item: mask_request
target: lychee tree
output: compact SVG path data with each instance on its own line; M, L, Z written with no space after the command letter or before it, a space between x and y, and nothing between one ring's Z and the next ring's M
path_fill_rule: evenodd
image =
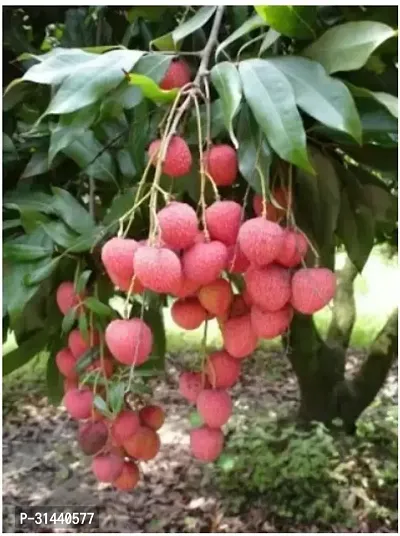
M72 417L84 421L78 434L84 453L97 454L92 467L99 480L118 480L121 490L135 486L139 475L132 460L122 462L120 448L133 460L151 458L159 449L157 432L165 415L147 402L153 378L162 373L166 348L162 311L172 301L172 319L185 330L205 326L200 366L180 377L180 392L196 406L206 426L192 433L193 453L203 460L215 459L224 444L220 428L231 415L231 400L226 391L240 376L239 360L250 356L260 340L280 336L301 388L300 418L328 422L339 416L349 430L378 392L397 353L397 311L390 316L354 379L345 378L345 359L353 322L351 283L364 266L375 242L394 235L396 218L397 170L397 77L396 8L311 6L104 7L6 9L5 58L13 62L5 65L3 154L4 172L4 277L3 334L14 332L19 347L4 357L3 370L7 375L46 348L49 352L47 376L50 399L58 403L66 390L64 403ZM332 325L326 340L317 332L311 315L334 297ZM207 349L207 322L217 316L225 346L210 355ZM334 260L337 247L345 247L351 269L341 272L336 289ZM113 446L104 451L107 442L110 426Z

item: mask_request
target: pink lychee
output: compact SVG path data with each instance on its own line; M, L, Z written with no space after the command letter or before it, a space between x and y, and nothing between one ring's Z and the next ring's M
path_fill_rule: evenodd
M113 320L107 327L105 333L105 338L107 346L114 357L120 362L127 365L140 365L146 361L151 353L153 341L152 332L145 322L138 318L134 318L129 320L120 320L122 319Z
M240 228L238 238L241 249L251 263L258 266L264 266L274 261L277 257L283 247L284 237L284 231L278 224L268 221L261 217L257 217L246 221Z

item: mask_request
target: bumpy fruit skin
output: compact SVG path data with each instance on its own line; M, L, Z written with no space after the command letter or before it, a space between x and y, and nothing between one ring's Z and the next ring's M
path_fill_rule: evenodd
M207 228L211 238L214 240L218 240L228 246L235 244L238 234L241 222L242 208L239 204L233 201L226 200L224 201L216 201L206 209L205 214Z
M328 304L335 294L336 288L336 278L334 273L330 270L326 268L305 268L299 270L293 275L292 282L292 293L291 302L294 308L301 313L306 314L312 314L318 311Z
M199 395L196 403L197 409L205 424L212 428L219 428L227 423L232 413L232 402L228 393L224 390L208 389L204 389Z
M176 202L172 202L157 213L158 222L161 230L161 238L167 247L174 249L185 249L194 244L198 231L198 223L196 213L192 207L186 203Z
M158 454L160 447L160 440L158 434L153 430L145 426L140 426L136 433L128 439L124 441L123 446L127 453L135 459L146 461L154 458Z
M166 248L160 248L149 246L142 246L135 252L134 259L134 269L136 274L143 286L158 293L173 293L175 289L179 287L182 276L181 264L177 255L172 251Z
M106 445L108 437L108 429L104 421L100 421L94 422L90 421L81 424L78 433L78 442L81 449L86 455L95 455Z
M154 405L150 405L142 408L139 412L139 416L142 424L156 431L161 428L164 423L165 419L165 414L162 408L158 406Z
M236 359L232 358L226 351L216 351L209 355L205 370L209 381L212 387L216 389L227 389L233 386L238 381L240 374L240 362Z
M284 308L274 312L266 312L254 305L251 310L251 321L253 329L257 336L264 339L272 339L284 333L288 328L293 316L293 310L290 305L286 305Z
M257 305L265 311L273 312L283 308L289 302L291 295L291 282L290 273L287 269L275 264L261 268L250 268L245 275L246 288L251 298L252 303Z
M68 390L64 397L64 404L69 414L72 418L77 420L88 419L91 415L93 404L93 395L92 391L86 388L82 389L77 388Z
M184 139L178 136L173 136L171 139L167 149L165 158L162 167L162 172L174 178L183 176L190 172L192 164L192 156L189 147ZM150 144L148 151L149 157L152 158L153 164L155 167L161 146L161 140L157 139Z
M184 60L180 59L179 60L173 61L171 63L159 85L161 89L166 90L174 89L183 87L191 81L191 76L190 69L187 63Z
M171 310L171 316L175 323L180 327L186 330L193 330L198 328L207 318L207 312L202 306L197 298L189 298L181 300L181 298L173 303Z
M277 257L283 247L284 237L284 231L278 224L268 221L261 217L248 220L240 227L238 238L240 247L245 255L251 263L257 266L264 266L273 262Z
M133 256L140 244L132 239L125 239L116 237L106 242L101 251L101 258L108 275L115 286L126 292L129 290L134 275L133 264ZM143 287L138 279L135 277L132 290L135 294L143 291Z
M91 468L95 476L100 482L113 483L121 474L124 466L124 462L123 458L113 453L105 454L98 455L93 459Z
M217 316L222 315L228 311L233 299L233 294L230 283L224 279L220 278L202 287L198 293L198 299L202 306L211 314Z
M198 290L200 285L195 281L193 281L182 275L182 277L179 284L172 294L179 298L184 298L191 297L195 296Z
M228 255L227 248L222 242L216 241L212 241L207 243L198 243L193 246L184 253L182 260L183 273L185 277L202 285L206 285L218 278L221 272L225 269Z
M75 368L76 363L76 359L68 348L64 348L57 353L56 357L56 361L57 367L60 372L66 379L73 380L77 380L78 376L77 372Z
M78 359L90 348L99 344L100 341L98 332L89 330L87 336L87 340L85 340L79 330L75 329L76 330L71 331L68 338L68 346L75 359Z
M249 314L238 317L229 319L224 324L222 328L222 332L225 350L233 357L239 359L245 358L254 352L257 346L258 339L251 326L250 314Z
M268 202L266 207L267 211L267 215L266 216L268 220L274 222L278 222L285 216L288 203L288 192L286 188L277 188L273 190L272 195L275 201L281 208L276 207L272 202ZM257 194L253 198L253 210L257 216L261 216L262 212L262 196ZM293 205L293 199L292 202Z
M198 397L200 393L204 388L202 374L199 372L183 372L179 378L179 393L188 401L193 404L196 403Z
M222 452L224 441L224 437L222 431L219 429L204 426L202 427L193 429L190 433L190 445L193 455L198 459L205 462L211 462L216 460Z
M114 320L106 327L105 336L106 343L110 351L117 361L127 365L140 365L147 360L151 351L153 343L153 337L150 329L145 322L136 318L128 320Z
M136 412L129 410L122 410L114 420L111 427L111 433L116 445L121 446L125 440L134 435L138 430L140 426L140 420L138 415Z
M125 461L120 475L113 482L113 486L122 491L129 491L135 488L139 482L140 476L139 470L137 466L134 462L129 461Z
M213 146L204 153L204 158L205 168L217 186L231 186L236 179L238 171L238 163L236 151L230 146L226 144L219 144Z
M243 273L248 269L250 265L249 261L241 249L238 243L228 247L228 253L227 268L226 268L229 273L239 273L239 274Z
M65 315L71 308L77 306L81 300L85 295L80 296L76 294L73 282L66 281L61 283L57 289L56 296L56 301L61 313Z
M303 233L286 229L284 239L283 246L279 254L276 259L276 262L285 267L294 267L298 265L306 255L308 248L308 243Z

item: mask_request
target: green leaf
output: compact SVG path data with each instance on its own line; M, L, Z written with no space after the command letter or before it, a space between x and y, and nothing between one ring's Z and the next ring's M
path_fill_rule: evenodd
M52 205L55 211L65 222L69 227L82 234L93 232L94 228L94 223L93 219L89 213L70 193L63 189L54 186L52 189L54 197L53 198Z
M398 118L398 98L388 93L382 92L375 92L365 88L358 87L352 84L347 83L347 85L354 96L362 98L371 98L375 100L384 106L394 117Z
M384 171L397 171L398 167L398 153L397 148L384 148L377 146L369 145L371 146L364 146L360 147L354 146L342 146L341 149L348 155L357 162L377 170Z
M131 50L115 50L99 56L94 54L95 59L75 69L63 82L47 108L45 114L63 114L73 112L91 104L99 100L100 98L113 89L124 79L124 72L129 72L143 54L143 51Z
M232 122L240 106L242 95L242 90L240 77L236 68L232 63L226 62L215 64L210 74L211 80L217 91L221 99L225 125L228 131L233 144L237 149L238 143L233 131Z
M59 221L52 221L42 225L42 227L47 234L53 239L55 243L62 247L66 249L70 249L80 240L80 236L67 227L63 222ZM91 248L89 244L88 247L83 249L83 251Z
M84 352L84 353L78 360L75 366L75 369L80 376L86 369L86 368L99 358L100 350L99 346L93 346Z
M189 415L189 419L190 425L194 428L198 428L202 426L203 426L204 422L200 414L196 411L192 411Z
M269 60L254 59L240 62L239 70L245 97L257 121L272 147L282 159L286 160L307 171L314 172L308 159L306 148L306 136L300 116L297 110L293 91L288 81L281 71Z
M29 83L24 82L22 78L17 78L12 80L5 90L3 96L3 110L7 112L22 101L23 101L29 92L32 91L33 85Z
M88 322L87 318L86 313L81 311L79 314L78 323L78 327L81 334L86 341L88 338Z
M28 163L21 176L21 179L25 179L29 177L40 175L49 171L49 165L48 156L47 152L41 151L35 151L32 155Z
M267 6L261 6L257 5L255 9L268 25L283 35L299 39L311 39L316 37L317 8L314 6L275 6L271 5Z
M238 28L232 33L221 43L217 46L215 53L215 58L217 59L219 55L227 46L251 32L261 27L266 26L266 22L259 15L255 14L247 20Z
M316 62L303 58L290 56L270 60L288 79L293 89L297 105L317 120L330 127L350 134L356 141L361 142L361 122L353 99L345 84L327 75L322 66Z
M158 84L163 78L170 65L172 59L172 55L166 55L159 53L150 53L145 55L138 61L133 70L133 73L143 75L151 79Z
M109 209L103 220L103 224L107 226L116 221L123 215L131 208L132 208L136 192L136 188L131 188L122 194L114 196L113 200Z
M10 259L16 261L34 261L40 259L51 256L53 252L53 248L49 248L38 246L26 244L10 243L5 243L3 247L3 255L5 259Z
M61 324L62 332L65 333L69 333L71 330L74 324L77 317L77 310L74 308L70 308L64 317L62 321L62 326Z
M186 37L194 32L204 26L207 22L213 15L216 10L216 6L204 6L199 9L194 16L183 23L173 30L172 34L172 38L175 44L181 41Z
M24 281L27 286L32 286L37 284L48 278L53 272L56 268L60 260L60 256L49 261L45 264L34 270L25 277Z
M260 128L251 113L247 105L243 105L240 112L237 131L239 143L238 155L239 167L240 172L253 189L260 194L263 192L261 182L263 179L265 184L266 192L269 192L269 173L272 160L272 156L270 148Z
M179 43L175 43L174 41L172 32L168 33L158 37L150 42L150 47L155 47L159 50L170 51L177 51L181 48L180 47Z
M3 376L7 375L25 364L37 355L42 350L45 348L48 341L48 330L41 330L34 334L33 336L26 340L14 350L4 355L2 367L3 371Z
M120 149L116 156L119 168L122 174L123 175L128 178L133 178L136 174L136 169L133 162L130 152L126 149Z
M52 198L51 196L41 192L23 192L13 191L10 193L5 195L3 203L6 208L14 209L20 212L33 211L42 212L46 214L53 214L55 211L52 205Z
M109 392L108 399L111 411L115 415L119 413L122 409L124 404L125 394L125 385L122 383L115 383L110 387Z
M125 14L127 20L131 23L139 18L143 18L150 21L155 21L153 22L159 21L162 17L168 6L136 6L127 10Z
M47 363L46 374L46 378L48 398L51 404L55 405L59 405L63 397L63 381L64 379L58 369L55 358L55 351L50 351L49 357Z
M94 400L94 406L98 411L106 416L111 416L111 413L107 404L100 395L95 395Z
M99 316L107 317L111 317L115 315L113 311L108 305L104 304L96 298L94 297L87 297L84 302L87 308L92 311Z
M379 22L367 21L356 21L335 26L329 29L313 43L304 50L303 54L317 61L323 65L329 74L340 71L348 71L360 69L367 61L369 57L376 48L389 38L395 35L395 31L391 27Z
M130 83L140 88L144 96L149 99L157 103L169 102L173 101L178 93L177 89L166 90L162 90L152 79L146 76L138 74L133 73L129 75L129 79Z
M261 55L271 46L278 40L281 35L280 33L276 31L272 28L270 28L262 42L259 53L259 55Z
M75 289L78 294L81 294L86 288L88 282L93 271L89 270L85 270L80 274L76 284L76 288Z

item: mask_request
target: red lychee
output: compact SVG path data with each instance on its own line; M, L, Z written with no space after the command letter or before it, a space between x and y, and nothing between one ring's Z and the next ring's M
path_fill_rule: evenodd
M61 283L57 289L56 296L56 301L58 306L60 310L64 315L73 307L77 306L81 301L84 297L84 293L80 296L76 293L73 282L67 281Z
M135 434L124 441L123 446L128 455L136 459L146 461L154 458L157 454L160 448L160 440L158 434L153 430L145 426L140 426Z
M293 267L298 265L306 255L308 248L308 242L303 233L286 229L282 248L275 261L285 267Z
M266 339L272 339L284 333L288 328L293 316L293 308L289 305L287 305L283 308L274 312L266 312L256 306L253 306L251 312L251 320L253 329L258 337Z
M140 426L140 421L139 417L137 413L131 410L122 410L117 416L114 420L111 427L111 433L116 445L122 445L124 441L135 434L138 430Z
M140 477L139 469L135 463L131 461L125 461L123 464L122 472L117 478L117 479L113 481L113 485L118 489L122 491L129 491L135 488L139 481Z
M81 449L86 455L95 455L106 445L108 437L108 429L104 421L99 421L95 422L90 421L80 424L78 434L78 442Z
M196 294L198 290L200 285L195 281L190 280L183 275L178 286L172 294L179 298L183 298L192 297Z
M191 430L190 435L190 445L193 455L198 459L205 462L211 462L217 459L222 452L224 441L224 437L222 431L219 429L218 429L205 426Z
M127 365L140 365L147 360L152 349L153 341L152 332L145 322L140 319L135 318L128 320L120 320L122 319L113 320L107 327L105 333L105 338L107 346L114 357L120 362Z
M226 351L217 351L212 353L208 357L207 364L205 370L209 381L212 387L216 389L226 389L232 387L238 380L240 373L240 362L236 359L232 358Z
M102 261L111 280L117 287L126 292L129 290L134 275L133 262L133 256L140 244L132 239L125 239L115 237L108 241L103 247L101 253ZM138 279L139 278L135 278L132 289L132 293L139 293L143 291L143 287Z
M257 305L263 310L272 312L283 308L289 302L291 294L291 279L289 270L276 264L272 264L263 268L250 268L245 275L246 286L253 304Z
M139 416L141 421L143 425L156 431L161 428L165 420L165 414L162 408L158 406L154 405L150 405L142 408L139 412Z
M205 424L212 428L219 428L225 424L229 419L232 413L232 402L228 393L223 390L209 389L205 389L198 396L196 404L197 409Z
M243 273L247 270L250 265L249 261L242 251L240 247L239 243L233 244L235 245L228 246L228 258L226 268L229 273Z
M171 316L175 323L180 327L186 330L190 330L197 329L207 318L207 313L197 298L187 298L185 299L180 299L175 301L171 309Z
M222 315L228 311L233 299L233 294L230 283L224 279L220 278L202 287L198 292L198 299L202 306L210 313L216 316Z
M84 353L92 347L97 346L100 341L99 334L97 331L93 331L89 330L87 334L87 341L82 335L78 329L74 329L76 330L71 331L68 338L68 346L75 359L79 359Z
M229 319L223 324L222 331L223 339L225 348L230 355L235 358L241 359L246 357L253 353L257 346L258 339L251 326L250 314L249 314L238 317Z
M143 286L157 293L173 293L175 289L179 287L182 275L181 263L177 255L172 251L166 248L161 248L149 246L142 246L135 252L134 259L134 269L136 274Z
M238 163L236 151L230 146L226 144L218 144L213 146L204 153L204 158L205 168L217 186L230 186L236 180L238 169Z
M193 281L197 282L201 285L206 285L212 282L219 277L220 273L225 269L228 255L226 246L222 242L216 241L212 241L207 243L197 243L189 249L183 254L182 263L184 276Z
M196 213L192 207L186 203L176 202L172 202L157 213L158 222L161 230L161 238L167 247L178 250L187 248L194 244L198 231L198 223Z
M183 372L179 378L179 392L185 399L194 404L197 400L198 396L205 386L204 383L202 374L199 372Z
M187 63L183 59L179 59L171 62L164 76L159 85L161 89L165 90L169 90L183 87L191 81L191 76L190 69Z
M115 481L121 474L124 466L124 462L123 458L113 453L104 454L98 455L93 459L91 468L95 476L100 482L104 482L111 483Z
M76 363L76 359L68 348L64 348L57 353L56 358L56 363L59 370L62 375L66 378L72 380L77 380L78 376L77 372L75 368Z
M218 240L228 246L235 244L238 234L240 228L242 207L237 202L226 200L224 201L216 201L206 209L205 214L207 228L211 238L214 240Z
M241 249L251 263L257 266L264 266L274 261L283 247L284 237L283 229L277 224L266 220L262 217L258 217L246 221L240 228L238 238Z
M336 287L336 276L332 271L326 268L305 268L299 270L293 275L292 282L292 293L291 302L294 308L301 313L306 314L312 314L326 306L335 295Z
M267 202L266 210L268 211L266 216L269 221L276 222L280 221L285 215L288 204L288 190L285 188L278 188L273 189L272 195L276 204L283 208L276 207L272 202ZM261 195L256 194L253 198L253 209L257 216L261 216L263 207L262 203L263 199ZM292 204L293 206L293 199Z
M172 177L180 177L186 175L190 171L192 164L192 156L189 148L185 140L178 136L173 136L169 142L162 168L163 173ZM155 166L160 155L159 153L161 148L161 140L157 139L150 144L148 151L149 157L152 158L153 165Z
M68 390L64 397L64 404L69 415L74 419L79 420L84 419L88 419L91 415L93 403L93 395L92 391L86 388L82 389L77 388Z

